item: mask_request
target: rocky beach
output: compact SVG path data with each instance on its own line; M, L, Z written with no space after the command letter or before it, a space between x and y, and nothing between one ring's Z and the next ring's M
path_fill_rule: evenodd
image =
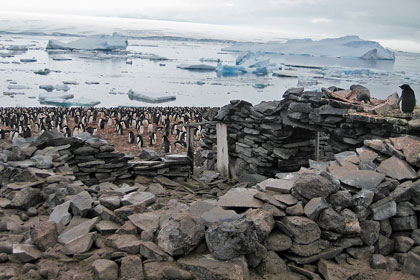
M159 145L133 149L116 148L127 146L127 138L119 140L113 127L124 117L115 114L106 132L98 136L83 131L69 138L54 128L26 138L18 136L1 140L0 239L0 279L273 279L418 279L420 275L420 230L419 226L420 196L420 148L418 110L411 114L400 114L393 98L374 100L369 104L355 100L356 93L351 90L333 88L323 89L321 93L292 88L285 91L282 101L263 102L255 106L243 101L233 101L223 108L203 108L195 122L203 125L201 137L195 139L194 170L185 149L165 154ZM222 176L217 170L217 144L214 126L217 122L228 126L229 176ZM112 116L104 109L77 109L78 120L96 111L100 117ZM314 160L314 132L320 132L318 160ZM30 112L6 108L2 111L19 117ZM184 108L191 120L193 108ZM99 129L97 121L90 123Z

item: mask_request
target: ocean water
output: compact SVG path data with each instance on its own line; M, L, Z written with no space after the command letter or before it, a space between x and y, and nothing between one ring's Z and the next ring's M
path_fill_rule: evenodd
M369 88L373 97L384 98L394 92L400 92L398 86L404 83L410 84L416 93L420 93L420 54L396 52L396 61L367 61L359 59L345 59L291 55L264 54L261 59L270 59L270 68L275 69L295 70L304 73L305 77L295 78L282 78L271 75L259 76L251 74L237 76L221 77L214 72L204 72L190 71L177 68L179 64L206 64L216 66L219 59L225 65L234 65L239 53L224 52L221 50L236 41L285 41L283 37L270 31L244 30L239 27L225 28L220 26L127 19L54 17L27 15L14 16L10 14L0 13L0 106L41 106L38 100L39 94L46 91L38 87L47 84L55 85L70 81L77 84L70 84L68 93L74 94L75 98L84 97L100 101L103 107L127 106L223 106L233 99L243 99L255 104L270 100L279 100L286 89L303 85L306 89L319 90L323 87L335 86L346 88L353 84L361 84ZM111 34L113 31L129 36L129 45L126 52L116 52L58 51L48 52L45 48L50 39L67 42L80 38L76 36L99 34ZM141 94L153 97L176 96L176 100L160 104L150 104L129 99L127 93L130 89ZM15 52L11 57L7 47L24 44L29 50L25 52ZM33 72L45 68L51 69L51 73L44 76ZM35 58L37 62L21 62L21 59ZM297 68L292 65L309 66L317 66L314 68ZM9 89L17 85L25 87L24 89ZM20 93L11 97L9 92ZM61 57L68 60L55 60Z

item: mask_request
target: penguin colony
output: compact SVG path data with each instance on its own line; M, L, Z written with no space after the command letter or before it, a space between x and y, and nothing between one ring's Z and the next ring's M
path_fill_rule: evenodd
M30 107L26 108L0 108L0 138L13 140L19 136L26 138L41 134L45 131L55 130L61 132L66 137L75 136L80 133L87 132L93 135L98 135L114 145L119 152L137 151L143 147L147 147L165 153L186 151L187 139L186 129L183 125L189 123L202 123L202 116L210 109L206 107L148 107L126 108L70 108L48 107ZM201 136L201 127L199 124L194 130L194 140L199 140Z

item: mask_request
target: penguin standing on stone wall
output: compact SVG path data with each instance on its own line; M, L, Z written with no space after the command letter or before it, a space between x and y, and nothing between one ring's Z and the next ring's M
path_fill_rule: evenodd
M408 84L404 84L399 87L403 90L402 91L401 96L398 101L398 103L400 106L401 111L404 113L412 113L416 105L416 101L414 92Z

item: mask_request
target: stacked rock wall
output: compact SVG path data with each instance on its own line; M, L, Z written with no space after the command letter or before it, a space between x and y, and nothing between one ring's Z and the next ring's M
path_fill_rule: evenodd
M210 168L214 166L216 147L216 132L214 122L220 122L228 125L229 154L231 162L231 170L234 176L240 175L241 171L247 170L252 172L271 176L280 171L298 170L302 166L308 166L309 159L313 159L315 150L314 141L316 131L320 132L320 156L324 159L330 159L334 153L356 148L361 146L364 140L397 136L403 134L420 135L419 120L409 120L411 116L399 114L389 116L379 108L392 105L384 103L374 107L348 102L326 89L322 92L314 91L306 91L302 88L286 90L282 101L263 102L254 106L248 102L235 100L223 107L215 114L209 114L206 119L212 122L203 126L203 139L201 143L201 159L198 163Z

